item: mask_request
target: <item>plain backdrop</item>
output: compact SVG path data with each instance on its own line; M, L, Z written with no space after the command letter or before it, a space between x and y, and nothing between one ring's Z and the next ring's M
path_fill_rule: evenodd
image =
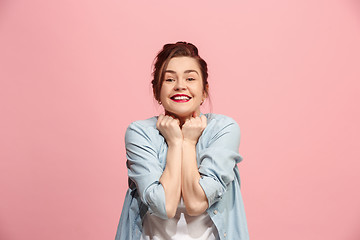
M129 123L160 114L162 110L153 99L150 85L153 59L164 44L179 41L187 41L197 45L200 54L208 63L212 109L207 101L202 111L228 115L238 122L242 133L239 153L245 158L239 165L250 236L251 240L360 240L360 143L359 139L360 129L360 2L353 0L272 0L184 1L56 0L0 0L0 240L102 240L114 238L127 186L127 176L124 142L124 133Z

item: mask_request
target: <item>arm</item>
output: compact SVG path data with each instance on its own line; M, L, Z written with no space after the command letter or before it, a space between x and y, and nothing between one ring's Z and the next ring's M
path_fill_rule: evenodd
M168 145L167 159L166 166L162 175L160 179L160 182L163 186L165 192L165 196L166 210L168 218L172 218L175 216L177 207L179 203L181 194L181 144L179 145Z
M197 169L196 160L196 155L194 155L195 147L196 142L187 148L192 150L193 155L186 155L186 133L184 133L183 160L183 177L186 170L189 176L186 180L183 178L182 188L182 192L186 207L188 212L193 215L199 215L216 202L220 200L225 192L229 183L234 180L235 176L234 169L235 165L241 161L242 159L238 152L240 137L240 130L238 124L230 118L225 117L212 121L217 121L216 126L212 128L213 135L209 142L208 146L197 154L199 158L200 165ZM190 184L186 184L185 180L192 183ZM192 167L187 167L185 164ZM184 130L185 123L182 130ZM202 192L198 187L200 186ZM194 133L195 131L190 131Z
M199 161L200 162L199 171L201 177L199 182L203 189L207 197L209 207L222 198L222 196L226 191L227 187L235 178L234 166L242 160L242 158L238 152L240 140L240 129L237 123L233 119L226 117L213 120L216 121L215 126L212 130L213 135L209 142L209 145L198 153Z
M182 165L182 193L187 212L191 216L197 216L203 213L208 207L208 202L205 193L199 183L200 178L200 174L198 170L196 159L196 144L185 140L183 144L183 148L182 150L183 154Z
M192 216L197 216L203 213L208 207L208 202L204 191L199 183L200 178L200 174L198 170L196 158L196 144L199 138L206 126L206 117L202 116L201 118L199 117L192 118L184 123L182 130L183 132L184 138L182 150L182 194L183 198L186 208L188 214Z
M125 135L125 141L127 161L128 173L129 178L136 184L137 191L142 202L148 207L150 212L163 219L172 218L175 214L180 199L181 189L181 145L178 140L182 143L182 136L179 124L177 127L180 134L176 134L176 127L177 122L169 124L171 119L164 119L164 115L160 115L156 126L166 139L167 137L168 148L166 166L164 170L158 159L158 154L156 151L151 138L147 129L136 122L131 124L128 128ZM171 133L171 129L175 131Z
M125 142L127 162L128 172L129 179L136 185L136 191L144 205L148 206L148 211L157 216L167 220L167 216L165 204L165 193L162 185L159 180L163 172L163 167L158 158L158 154L154 145L151 133L155 129L150 129L137 122L133 122L127 129L125 136Z
M172 219L175 215L180 200L181 194L181 165L182 147L183 137L180 128L179 124L179 120L173 118L169 116L160 115L157 123L157 127L164 137L168 145L168 148L165 168L160 180L165 192L165 202L167 217Z

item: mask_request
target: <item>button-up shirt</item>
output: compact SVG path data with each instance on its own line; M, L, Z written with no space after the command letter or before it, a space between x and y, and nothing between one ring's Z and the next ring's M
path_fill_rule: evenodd
M240 187L240 177L237 165L242 159L238 151L240 140L240 130L238 125L232 118L218 114L204 114L207 118L207 125L198 140L196 147L196 152L198 168L201 177L199 183L206 195L209 206L207 212L215 225L221 240L228 239L235 240L248 240L249 238L243 202ZM156 127L157 117L133 122L128 126L125 136L125 142L129 183L115 239L124 240L140 239L142 228L142 222L144 215L148 212L164 219L168 219L165 207L165 191L159 180L165 168L168 147L164 138Z

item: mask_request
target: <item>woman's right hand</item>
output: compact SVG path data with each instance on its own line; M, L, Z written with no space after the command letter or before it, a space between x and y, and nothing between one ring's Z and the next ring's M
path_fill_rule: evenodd
M180 122L179 120L167 115L160 114L158 118L156 126L157 128L164 137L168 145L177 144L181 144L183 140L183 135L180 126Z

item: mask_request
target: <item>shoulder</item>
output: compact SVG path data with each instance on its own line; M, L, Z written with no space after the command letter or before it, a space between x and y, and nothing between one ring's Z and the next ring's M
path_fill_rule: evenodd
M158 116L156 116L143 120L138 120L131 123L129 125L127 128L125 135L125 140L126 140L133 137L142 137L146 138L150 140L154 134L159 136L159 132L156 127L157 117Z
M231 149L238 149L240 141L240 129L238 123L232 118L224 115L211 113L209 114L205 114L208 120L207 125L202 135L202 141L208 146L215 144L224 148Z
M228 116L222 114L208 113L203 114L210 120L226 121L230 122L234 122L236 121L232 118Z
M156 128L157 116L153 116L153 117L143 120L138 120L131 123L130 124L128 128L130 128L134 127L146 129L147 128Z
M213 140L222 138L223 139L229 138L230 139L236 139L240 138L240 129L238 123L232 118L228 116L220 114L208 113L206 114L205 114L208 120L207 125L203 133L206 138L209 139Z
M212 129L222 129L230 127L231 128L235 129L239 129L239 126L237 122L232 118L228 116L220 114L208 113L206 113L205 116L207 117L208 123L207 125Z

